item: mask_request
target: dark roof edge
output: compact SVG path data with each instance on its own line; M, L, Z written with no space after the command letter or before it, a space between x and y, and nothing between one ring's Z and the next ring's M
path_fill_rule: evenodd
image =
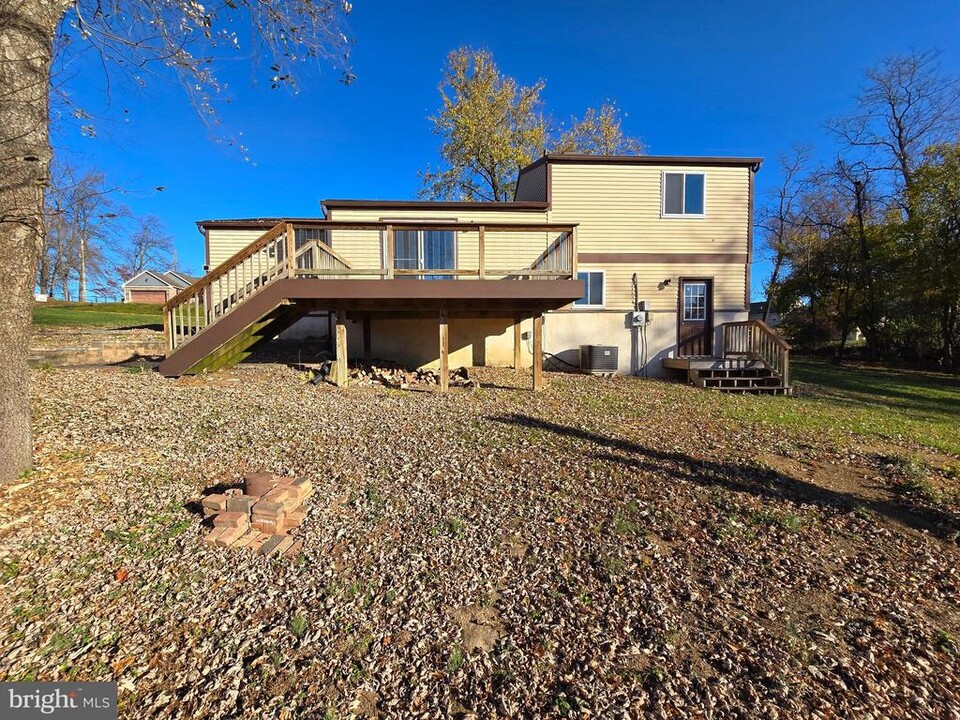
M228 219L209 219L196 221L196 225L201 233L207 228L236 229L243 229L264 227L268 229L280 222L287 221L303 224L324 222L324 217L300 218L283 218L250 218Z
M122 282L122 287L151 287L144 285L128 285L133 281L144 275L149 275L169 287L177 288L176 286L163 276L163 273L157 272L147 269L140 272L123 283Z
M426 201L390 200L328 199L322 202L323 208L394 209L414 209L461 210L505 210L542 211L548 209L548 203L543 202L487 201Z
M597 155L571 154L547 154L521 169L520 174L533 169L544 163L597 164L656 165L726 166L732 166L737 167L744 166L758 169L765 159L761 157L687 156L622 155Z

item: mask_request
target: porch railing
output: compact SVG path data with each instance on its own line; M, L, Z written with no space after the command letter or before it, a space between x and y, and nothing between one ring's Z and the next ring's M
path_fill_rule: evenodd
M749 320L723 324L723 345L724 357L740 356L761 360L780 377L783 386L789 387L789 354L792 347L770 327L761 320Z
M575 226L551 224L530 225L500 223L340 222L319 220L311 223L280 222L244 248L172 298L163 306L165 341L168 352L174 351L278 279L301 277L327 279L388 279L432 276L453 279L567 279L576 277L577 248ZM468 253L457 252L457 267L402 269L396 267L396 233L401 230L452 231L461 239L475 234ZM532 234L547 246L532 263L511 264L520 256L517 233ZM368 260L358 264L333 248L334 232L343 234L337 236L337 247L349 247Z

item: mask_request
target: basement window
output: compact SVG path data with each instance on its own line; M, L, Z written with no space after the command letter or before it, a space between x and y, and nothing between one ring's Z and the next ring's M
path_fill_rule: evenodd
M663 198L662 215L666 217L703 216L705 205L705 175L701 173L663 172L662 191Z
M585 271L577 273L577 279L584 282L585 292L584 296L574 302L574 305L581 307L603 307L604 303L604 271Z

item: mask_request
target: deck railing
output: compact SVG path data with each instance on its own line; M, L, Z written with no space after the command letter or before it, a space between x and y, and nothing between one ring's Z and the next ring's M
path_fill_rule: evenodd
M769 326L761 320L749 320L723 324L723 346L724 356L743 356L764 361L780 378L784 387L789 387L789 354L792 347Z
M576 277L577 248L575 226L551 224L532 225L499 223L349 222L318 221L310 223L280 222L242 250L222 263L167 302L163 307L165 339L168 352L176 350L270 284L283 278L360 279L436 278L453 279L567 279ZM457 234L456 267L430 268L396 268L396 234L400 231L449 231ZM518 247L536 248L536 242L547 246L532 263L513 261L524 254ZM333 247L342 244L369 259L361 263L350 260ZM469 246L469 250L460 250L461 239ZM517 237L517 233L529 235L526 240Z
M532 276L537 278L552 277L558 276L576 278L577 268L576 228L560 233L557 237L530 266Z

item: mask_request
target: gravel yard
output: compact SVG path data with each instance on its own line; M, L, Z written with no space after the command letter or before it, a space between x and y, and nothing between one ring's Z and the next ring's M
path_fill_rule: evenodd
M959 718L960 712L960 562L957 459L902 440L781 430L726 418L728 405L796 408L801 399L721 396L665 382L550 374L545 392L528 393L529 379L507 370L475 371L484 387L440 393L306 384L302 372L268 363L180 381L119 368L33 372L37 467L0 495L0 678L7 680L117 680L123 718L583 717ZM302 554L292 561L208 546L194 504L206 488L258 469L313 479Z

